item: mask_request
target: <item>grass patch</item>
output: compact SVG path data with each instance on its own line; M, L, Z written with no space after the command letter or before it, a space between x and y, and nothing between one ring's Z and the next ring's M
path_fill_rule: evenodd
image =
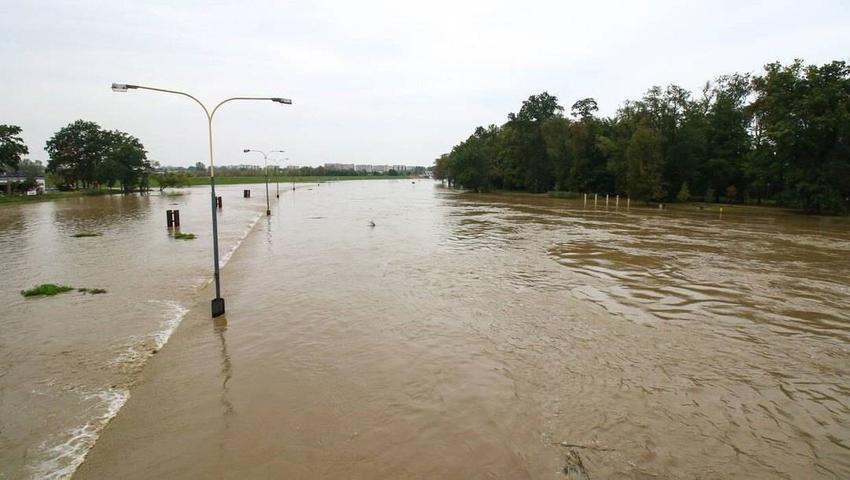
M79 238L94 237L101 236L101 233L95 232L80 232L73 235L71 235L75 238Z
M97 294L102 294L107 293L107 289L97 288L78 288L77 291L94 295Z
M196 235L192 233L177 232L173 235L175 239L186 240L191 240L196 238Z
M74 288L69 286L52 284L41 284L30 289L21 291L21 293L24 297L45 296L53 296L57 294L74 290Z
M581 197L580 193L575 192L565 191L551 191L547 193L551 197L556 198L577 199Z

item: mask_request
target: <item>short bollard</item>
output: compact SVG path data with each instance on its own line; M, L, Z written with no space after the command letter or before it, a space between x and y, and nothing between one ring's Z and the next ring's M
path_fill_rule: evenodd
M180 227L180 214L179 210L173 210L173 219L175 229Z
M222 198L221 196L217 196L216 199L217 208L221 209L222 207Z
M167 228L173 228L174 224L173 210L167 210L166 214L167 222Z

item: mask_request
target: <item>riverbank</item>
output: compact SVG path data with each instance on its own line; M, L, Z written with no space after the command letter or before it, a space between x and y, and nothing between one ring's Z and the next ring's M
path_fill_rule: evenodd
M119 189L106 189L102 190L68 191L61 191L49 192L38 195L0 195L0 206L4 205L37 202L52 201L84 196L97 196L124 193Z
M406 176L370 176L269 176L269 182L272 183L278 182L283 183L319 183L331 181L370 180L405 179L410 178ZM245 184L252 184L265 183L267 177L263 176L216 176L216 185ZM189 180L191 186L200 185L209 185L209 177L191 177Z
M618 204L615 196L609 196L607 208L604 195L598 195L595 206L593 196L589 194L587 201L587 208L606 209L619 211L627 209L686 212L722 214L763 215L796 215L810 217L840 218L847 216L824 214L807 214L801 210L768 204L759 205L755 204L742 204L703 202L659 202L629 201L624 197L620 197ZM485 193L466 191L461 194L472 197L491 198L505 197L519 199L549 199L555 204L559 204L584 207L584 198L574 194L564 195L560 192L532 193L523 191L509 190L493 190ZM664 208L659 208L660 203Z
M71 191L53 191L37 195L0 195L0 206L11 204L52 201L84 196L94 196L118 194L124 194L122 189L106 189ZM333 181L408 179L412 177L400 176L274 176L269 178L269 183L323 183ZM261 176L229 176L225 177L216 177L216 185L256 184L262 184L266 183L266 178ZM190 177L188 186L202 186L210 184L209 177ZM157 192L159 186L153 178L149 192Z

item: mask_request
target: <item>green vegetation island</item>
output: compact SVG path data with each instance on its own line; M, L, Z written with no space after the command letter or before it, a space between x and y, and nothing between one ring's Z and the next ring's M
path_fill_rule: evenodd
M571 107L571 118L565 117L557 98L546 92L528 98L517 113L509 113L507 123L476 128L471 136L434 161L433 176L452 185L477 192L496 190L516 190L538 193L556 191L556 196L577 197L582 193L619 195L644 202L702 201L781 206L815 214L847 214L850 210L850 68L845 61L834 61L821 66L804 65L802 59L787 65L768 63L760 74L732 74L719 77L696 94L676 85L650 88L640 100L626 100L612 117L599 117L595 98L578 99Z

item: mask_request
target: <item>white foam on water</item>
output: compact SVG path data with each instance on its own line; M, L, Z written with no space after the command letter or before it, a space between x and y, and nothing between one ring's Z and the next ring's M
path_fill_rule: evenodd
M240 237L229 251L221 257L221 267L224 267L232 256L241 245L244 240L253 229L259 220L263 215L259 213L252 221L248 222L247 227L242 233Z
M188 309L177 302L171 301L156 303L163 303L171 309L160 324L160 329L153 334L154 343L157 350L161 349L167 342L170 337L182 320L188 311Z
M61 442L49 447L47 441L42 445L43 456L48 457L32 467L33 479L60 480L71 478L97 440L101 431L121 409L131 395L128 389L110 389L83 396L82 401L97 400L96 405L92 407L92 411L96 412L93 419L81 426L67 430ZM163 348L188 311L186 307L175 301L167 301L151 300L152 303L162 304L168 307L158 330L152 333L150 337L157 350ZM127 347L113 363L132 363L147 359L152 353L146 350L141 342L132 342L136 345ZM263 215L259 214L247 224L240 237L234 245L220 260L223 268ZM203 282L201 287L211 282L211 278Z
M36 465L32 469L34 479L59 480L70 478L83 461L86 455L97 439L102 428L114 417L129 398L129 390L112 389L83 395L82 401L98 401L91 409L97 412L93 419L82 426L71 429L65 432L66 439L57 445L47 447L46 443L42 445L43 453L47 458Z
M130 397L129 389L109 389L90 394L83 394L81 402L95 401L90 411L94 414L94 418L81 426L69 429L61 437L60 443L48 447L49 441L42 444L42 457L47 457L32 468L33 478L53 480L67 479L71 477L95 443L102 429L115 416ZM176 301L150 301L167 307L158 330L152 333L149 337L157 350L161 350L189 310ZM111 363L115 365L123 363L137 364L148 359L153 353L145 347L145 343L134 337L132 341L133 345L128 347Z

